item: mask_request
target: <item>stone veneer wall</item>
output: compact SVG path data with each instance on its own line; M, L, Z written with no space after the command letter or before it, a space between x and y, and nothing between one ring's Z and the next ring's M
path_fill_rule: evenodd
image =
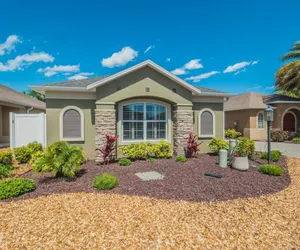
M193 131L193 110L174 110L173 113L173 137L174 145L173 144L174 151L174 155L184 155L185 153L184 148L186 145L187 140L191 131Z
M95 109L95 140L96 148L101 148L105 145L106 141L106 138L104 134L105 132L110 135L116 135L116 110L114 109ZM104 161L102 159L102 154L97 149L96 156L96 162L100 163L100 162ZM113 160L116 156L116 149L112 154L112 156Z

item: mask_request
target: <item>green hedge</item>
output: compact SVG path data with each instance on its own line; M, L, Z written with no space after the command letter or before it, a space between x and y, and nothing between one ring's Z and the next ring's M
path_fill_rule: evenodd
M183 162L183 163L187 162L187 158L184 156L177 156L176 158L176 162Z
M101 175L96 177L93 181L92 184L93 187L99 190L108 190L112 189L118 185L118 179L114 176L110 174L106 173L105 173Z
M30 179L22 178L13 178L11 179L1 180L0 183L0 200L6 199L19 196L25 193L30 192L36 189L36 185L34 181Z
M14 149L15 159L20 163L28 163L30 161L31 157L31 151L28 147L24 146L22 147L16 148Z
M274 162L278 162L280 159L282 154L281 153L279 150L272 150L271 153L270 157L272 158L270 160ZM269 153L265 152L261 154L261 159L268 159L268 154Z
M218 150L224 149L228 150L229 147L229 143L226 141L222 139L216 138L212 138L211 142L208 145L211 151L216 154L220 151Z
M13 153L13 151L9 149L1 149L0 152L0 164L7 165L12 165Z
M284 170L278 166L276 165L269 164L265 164L260 166L259 171L264 174L279 176L281 176L284 172Z
M121 158L119 161L119 165L122 166L129 166L131 164L131 160L126 158Z

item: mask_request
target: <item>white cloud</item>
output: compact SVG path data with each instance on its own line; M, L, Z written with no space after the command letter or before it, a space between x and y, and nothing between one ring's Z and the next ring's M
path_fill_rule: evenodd
M45 76L50 77L57 74L62 73L70 73L79 72L80 70L80 66L79 64L77 65L58 65L60 66L55 65L52 67L47 67L43 69L41 68L39 68L37 72L42 73L44 73Z
M151 45L148 47L147 48L144 52L145 53L149 52L151 49L154 49L154 47L155 46Z
M246 68L243 69L234 73L234 75L237 75L243 72L246 72Z
M255 65L259 63L259 60L255 60L257 61L253 61L251 65L253 65L251 66Z
M218 71L213 71L209 72L195 76L192 76L185 79L186 80L192 80L194 82L198 82L202 80L203 79L204 79L208 78L212 76L221 73Z
M259 89L263 86L256 84L255 83L254 87L247 88L246 91L258 90Z
M183 75L187 73L188 73L185 69L181 68L178 68L170 72L173 73L175 75Z
M95 73L84 72L77 74L67 78L70 80L80 80L88 78L88 76L90 76L94 74Z
M24 68L25 67L37 62L52 62L54 61L54 57L47 53L43 52L38 53L32 52L30 54L26 54L17 56L15 59L9 60L4 64L0 62L0 71L6 71L23 70Z
M251 61L249 62L244 61L244 62L237 63L231 66L229 66L222 72L224 73L228 73L237 71L251 64Z
M266 89L269 90L274 90L275 88L274 84L273 86L267 86Z
M203 66L200 62L201 59L194 59L185 64L183 68L188 70L192 70L196 69L203 68Z
M110 68L123 66L127 64L127 63L131 61L138 56L138 52L132 49L131 47L127 46L128 47L123 47L121 51L113 53L111 57L105 58L102 59L102 66Z
M166 62L170 62L171 60L171 58L166 58Z
M12 35L8 37L4 43L0 44L0 55L5 55L3 54L9 53L13 50L15 49L15 45L22 42L19 37L15 35Z

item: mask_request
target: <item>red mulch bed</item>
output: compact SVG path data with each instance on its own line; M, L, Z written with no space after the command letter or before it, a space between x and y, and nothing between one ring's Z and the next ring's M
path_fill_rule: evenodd
M161 160L157 160L153 163L149 163L145 161L138 161L134 162L129 166L119 166L118 163L113 163L106 166L97 165L91 161L82 166L80 176L73 180L67 180L63 178L54 178L48 173L44 175L31 172L25 173L23 177L35 179L37 185L37 189L20 197L6 200L5 201L31 198L58 193L85 192L99 192L91 187L91 183L94 178L102 173L107 172L116 176L119 180L119 186L112 190L108 191L100 191L105 192L129 195L145 196L163 199L169 199L193 201L208 201L227 200L240 198L260 196L264 194L271 194L282 190L290 184L290 178L286 169L285 157L284 156L278 164L286 170L284 175L280 176L272 176L259 173L257 168L251 167L245 172L234 170L229 167L225 169L219 167L216 164L217 157L206 154L200 154L198 158L194 159L189 159L187 163L178 163L173 159ZM142 181L135 174L136 172L156 171L165 176L164 180ZM212 172L224 175L223 179L204 176L204 172ZM265 163L264 159L259 162Z

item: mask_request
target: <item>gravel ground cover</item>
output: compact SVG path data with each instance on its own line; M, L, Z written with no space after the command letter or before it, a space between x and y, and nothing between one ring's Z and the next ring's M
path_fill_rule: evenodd
M288 168L291 178L291 183L287 188L280 192L259 197L213 202L196 202L168 200L108 193L80 193L58 194L8 203L0 203L0 249L142 249L300 249L300 194L300 159L288 159Z
M21 177L31 178L35 180L37 184L37 188L34 192L28 193L18 198L14 198L11 200L32 198L44 195L48 195L58 193L83 192L97 192L91 186L91 182L96 176L105 172L115 175L119 180L119 186L114 189L106 192L113 193L142 196L146 196L163 199L170 199L192 201L210 201L234 199L238 198L258 196L277 192L287 187L290 183L290 179L287 170L284 175L276 178L272 176L261 174L257 168L251 168L246 172L237 171L230 168L223 169L216 165L217 157L206 154L202 154L197 159L191 159L186 163L175 162L175 159L161 160L156 160L153 164L146 161L138 161L134 162L129 166L120 166L116 163L105 166L101 166L97 165L93 162L89 162L82 167L82 171L79 177L74 180L68 180L61 178L54 178L49 174L35 174L31 172L26 173ZM136 173L143 172L156 171L164 176L164 180L143 181L134 174ZM224 178L220 179L206 176L204 176L204 172L211 172L223 174ZM278 163L286 170L286 158L282 156L282 160ZM266 162L261 159L261 163Z

